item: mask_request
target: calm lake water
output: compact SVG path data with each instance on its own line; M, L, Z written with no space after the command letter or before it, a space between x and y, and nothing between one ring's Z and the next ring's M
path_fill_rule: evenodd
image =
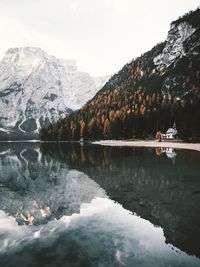
M102 147L89 145L69 144L4 143L0 143L0 267L63 266L109 267L116 266L169 267L200 266L200 152L186 150Z

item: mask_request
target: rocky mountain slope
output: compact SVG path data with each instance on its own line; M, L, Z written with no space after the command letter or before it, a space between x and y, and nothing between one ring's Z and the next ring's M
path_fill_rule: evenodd
M79 108L89 100L104 84L108 77L92 78L89 74L77 70L76 62L73 60L58 59L49 55L39 48L29 47L23 48L15 48L9 49L0 63L0 135L4 138L21 138L33 136L37 136L39 129L71 113L75 109Z
M200 86L200 8L195 11L190 12L177 20L172 22L168 34L166 41L158 44L149 51L125 65L118 73L114 75L96 95L96 96L78 111L73 113L67 118L59 121L41 132L41 138L46 140L59 139L67 139L78 140L82 135L85 139L134 138L138 138L152 136L159 130L164 132L175 123L178 129L179 137L196 139L200 137Z

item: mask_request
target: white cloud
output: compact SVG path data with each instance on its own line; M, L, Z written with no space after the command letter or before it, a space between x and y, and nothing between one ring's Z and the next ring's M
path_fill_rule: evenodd
M0 0L0 32L1 36L0 49L0 55L9 47L24 46L37 46L58 57L69 58L75 58L78 62L81 69L96 75L103 74L112 73L118 70L128 61L149 49L158 42L164 40L166 37L170 22L186 12L197 7L200 0L170 0L166 1L154 0L150 1L144 0L59 0Z

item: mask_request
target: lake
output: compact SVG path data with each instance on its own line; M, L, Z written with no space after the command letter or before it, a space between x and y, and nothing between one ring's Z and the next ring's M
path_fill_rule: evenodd
M4 267L45 266L63 266L109 267L116 266L169 267L200 266L200 153L192 150L176 150L168 148L138 148L106 147L91 145L83 145L72 143L0 143L0 266Z

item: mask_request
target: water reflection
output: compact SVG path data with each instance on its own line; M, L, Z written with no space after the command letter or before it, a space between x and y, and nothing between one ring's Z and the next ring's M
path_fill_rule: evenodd
M177 153L176 153L174 148L169 148L157 147L156 149L155 147L155 152L157 156L161 156L163 153L166 154L166 155L170 160L171 158L174 164L175 160Z
M8 149L1 147L2 150L0 156L0 168L1 172L0 179L0 193L1 197L0 206L0 210L4 211L10 215L14 216L19 224L25 224L34 225L45 223L55 218L58 219L64 215L62 214L69 215L80 211L80 205L84 202L89 203L95 196L105 196L105 192L92 180L84 174L76 170L71 170L62 162L56 161L47 155L44 156L40 151L38 144L12 144L12 146Z
M158 157L155 149L139 148L121 148L93 146L85 147L66 145L58 146L57 144L45 147L45 143L42 147L43 152L50 153L52 157L65 161L71 168L75 168L85 173L99 184L107 193L112 199L122 204L124 208L132 211L156 225L160 226L164 229L164 233L168 243L170 243L176 246L190 254L200 256L200 248L199 244L200 236L200 216L199 218L200 210L200 152L184 150L170 151L177 154L175 162L165 154L170 152L166 149Z
M198 190L199 182L199 153L178 151L174 165L165 153L158 157L153 149L112 148L93 146L83 146L68 144L44 144L40 147L36 144L1 144L0 153L0 261L2 266L110 266L164 266L186 266L191 267L200 265L200 260L193 256L188 256L185 252L199 256L198 246L199 230L198 207L199 194ZM136 212L140 217L131 212ZM165 242L172 243L175 247Z
M0 217L1 222L0 235L6 236L1 243L0 259L2 266L86 266L106 266L104 267L125 266L129 267L136 266L143 266L147 267L154 266L164 267L168 266L181 267L198 267L200 262L197 258L189 256L185 253L169 245L166 245L162 229L158 227L154 227L151 223L137 216L133 215L111 200L104 198L96 198L90 203L81 205L80 213L69 216L64 216L58 221L52 221L44 226L23 226L19 227L12 219L1 212Z

